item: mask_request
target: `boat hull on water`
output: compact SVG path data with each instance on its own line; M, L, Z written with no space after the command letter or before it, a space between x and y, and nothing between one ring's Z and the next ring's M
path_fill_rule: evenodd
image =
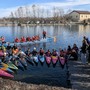
M10 68L6 67L4 67L0 66L0 69L7 72L14 73Z
M7 64L9 68L16 70L18 70L18 69L10 60Z
M56 64L58 60L58 56L51 56L52 60L52 63L55 64Z
M26 45L24 46L28 45L32 44L30 45L38 43L49 42L53 40L53 37L47 37L46 39L42 39L34 41L21 42L15 43L17 42L10 43L11 47L12 46L15 44L18 46L22 45L22 46ZM6 46L7 46L9 42L4 43L5 45Z
M25 59L23 58L24 59L19 59L20 63L26 68L27 67L27 63Z
M43 63L44 63L45 59L44 55L39 55L38 57L40 62Z
M59 57L59 60L62 66L63 65L65 64L65 58L63 57Z
M46 63L49 64L51 63L51 56L45 56L46 60Z
M0 69L0 76L2 77L6 77L13 78L14 76Z
M37 56L33 56L33 60L36 65L38 65L39 59L38 61L38 56L36 55Z
M44 63L45 59L44 55L39 55L38 58L42 66Z
M67 60L63 57L59 57L59 60L62 68L64 68L66 61Z

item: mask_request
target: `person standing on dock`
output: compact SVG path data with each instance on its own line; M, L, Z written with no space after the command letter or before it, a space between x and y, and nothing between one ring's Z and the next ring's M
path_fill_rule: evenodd
M81 53L81 60L83 64L86 64L87 60L86 55L87 43L85 37L84 38L82 42Z
M46 38L46 31L43 30L43 39Z

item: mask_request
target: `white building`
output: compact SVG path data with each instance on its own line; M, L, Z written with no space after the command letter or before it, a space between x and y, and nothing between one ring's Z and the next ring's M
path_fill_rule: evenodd
M69 17L70 17L72 21L79 21L77 22L86 20L90 19L90 12L88 11L77 11L76 10L72 11L69 15Z

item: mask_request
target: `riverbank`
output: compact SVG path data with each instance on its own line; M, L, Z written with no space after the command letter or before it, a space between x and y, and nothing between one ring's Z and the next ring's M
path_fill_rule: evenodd
M70 61L68 62L70 77L69 78L71 82L72 88L72 89L79 90L90 90L90 64L85 64L87 65L81 64L83 63L79 60L80 61Z
M70 22L66 23L56 23L52 24L54 23L41 24L23 24L17 25L19 24L6 23L0 23L0 27L4 26L2 27L7 26L23 26L21 27L30 26L55 26L59 25L57 26L62 25L70 25L68 26L75 25L85 25L83 26L88 25L90 25L90 23L86 24L78 22Z
M70 89L69 89L61 87L50 86L46 85L43 85L39 84L41 85L29 84L20 82L7 79L0 78L0 90L72 90Z

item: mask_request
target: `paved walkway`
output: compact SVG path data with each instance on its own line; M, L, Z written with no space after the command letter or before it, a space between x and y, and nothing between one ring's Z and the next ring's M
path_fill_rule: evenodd
M84 65L83 65L81 61L69 61L68 64L69 67L68 68L70 75L69 79L70 79L72 87L73 90L90 90L90 64Z

